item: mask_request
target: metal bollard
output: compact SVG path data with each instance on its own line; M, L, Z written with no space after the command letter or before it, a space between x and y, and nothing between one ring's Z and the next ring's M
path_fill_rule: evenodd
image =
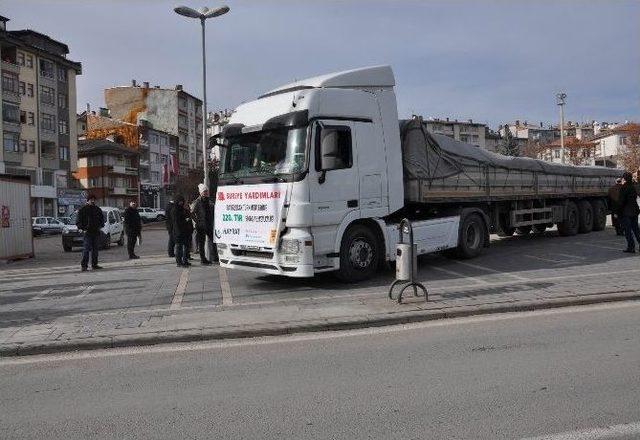
M393 300L393 289L397 284L407 283L400 291L396 302L401 303L404 290L409 287L413 287L414 296L418 297L418 287L424 291L425 301L428 301L428 292L422 283L415 281L417 273L417 246L414 242L411 222L405 218L400 222L399 229L399 241L396 247L396 279L391 285L388 292L389 298ZM409 243L404 242L404 231L406 227L409 237Z

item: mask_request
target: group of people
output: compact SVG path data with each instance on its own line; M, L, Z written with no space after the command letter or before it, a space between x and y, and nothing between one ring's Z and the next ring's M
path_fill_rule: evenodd
M638 193L636 187L632 174L626 171L621 179L617 179L616 184L608 192L609 204L612 214L612 222L618 235L625 235L627 246L624 252L629 253L635 253L636 247L636 240L640 247L640 228L638 224L638 217L640 213L640 208L637 202Z
M178 267L187 267L191 265L189 261L192 247L194 229L196 233L196 241L201 263L206 266L218 261L217 247L213 239L213 226L214 204L209 198L208 188L203 184L199 184L198 188L200 196L191 204L186 203L184 196L178 195L175 200L170 202L166 210L166 225L169 236L167 249L169 257L175 258ZM86 204L78 212L76 224L79 230L84 232L81 271L87 271L90 257L92 269L102 269L98 262L101 232L106 220L103 211L96 204L96 196L88 195ZM127 248L129 259L138 259L135 250L136 243L141 241L142 221L137 208L137 203L132 201L125 210L123 216L124 231L127 237ZM210 246L211 260L206 257L207 239Z
M189 267L190 263L194 228L196 233L196 242L201 264L208 265L218 262L217 248L213 238L213 223L214 203L210 200L208 188L203 184L199 184L198 188L200 196L191 204L187 203L183 195L179 195L168 205L166 210L167 220L166 225L169 236L168 241L168 255L175 258L177 267ZM211 261L206 257L207 239L210 246Z

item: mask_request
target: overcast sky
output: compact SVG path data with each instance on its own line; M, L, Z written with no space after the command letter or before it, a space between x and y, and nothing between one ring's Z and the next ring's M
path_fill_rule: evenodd
M400 116L450 117L485 122L494 127L506 121L522 120L556 122L558 112L554 96L559 89L567 92L566 120L640 121L640 1L512 1L464 0L442 1L319 1L255 1L227 0L232 12L208 22L208 104L210 109L231 108L283 83L323 73L376 64L390 64L395 72ZM178 16L171 10L181 2L154 0L48 0L3 0L0 14L10 18L8 29L33 28L69 45L71 60L82 62L83 72L77 83L79 112L89 103L94 107L104 105L103 88L128 84L133 78L166 87L181 84L193 95L201 96L199 22ZM193 7L221 5L212 0L183 1Z

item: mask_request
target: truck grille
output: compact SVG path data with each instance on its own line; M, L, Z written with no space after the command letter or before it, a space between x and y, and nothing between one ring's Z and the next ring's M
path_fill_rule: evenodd
M273 252L255 251L236 249L231 249L232 254L235 256L244 256L248 257L265 259L269 260L273 259Z

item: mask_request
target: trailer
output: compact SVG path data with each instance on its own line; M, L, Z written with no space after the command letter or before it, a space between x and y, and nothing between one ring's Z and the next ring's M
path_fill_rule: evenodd
M214 141L220 148L221 162L214 226L221 267L306 278L322 272L335 271L340 279L351 282L371 277L385 261L394 261L399 222L404 218L412 220L414 237L420 254L444 251L462 258L473 258L488 246L491 232L504 236L540 232L555 224L562 236L604 229L607 211L607 190L621 174L620 170L552 164L537 160L502 156L428 131L421 117L398 121L394 76L390 66L378 66L324 75L283 86L239 107Z
M23 258L30 258L34 256L31 215L30 211L31 207L31 186L29 177L4 174L0 174L0 260L8 261Z

